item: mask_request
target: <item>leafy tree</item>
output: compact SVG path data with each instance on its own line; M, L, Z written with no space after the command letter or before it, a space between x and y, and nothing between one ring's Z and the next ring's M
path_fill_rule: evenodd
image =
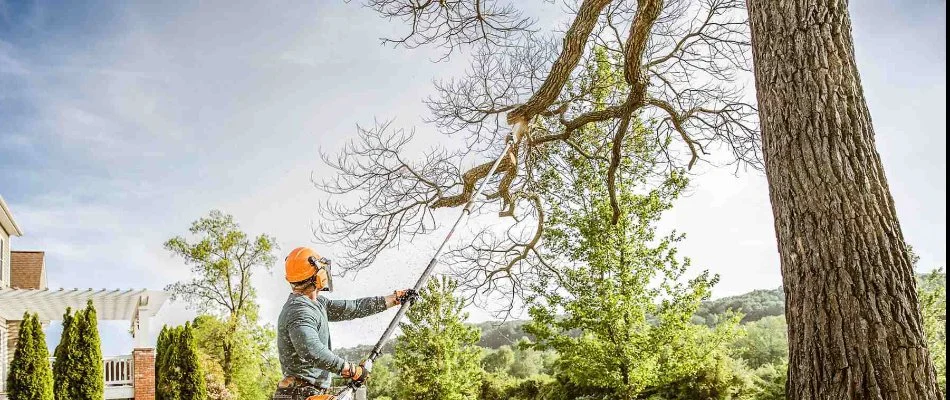
M496 350L488 352L483 358L481 363L484 370L489 373L503 373L507 372L515 360L515 354L509 345L503 345Z
M787 363L788 353L787 328L784 317L780 316L769 316L755 322L743 325L744 334L738 337L732 344L735 354L746 362L749 367L755 369L768 364L782 364Z
M918 287L919 295L923 317L923 324L930 352L936 372L937 380L945 397L946 393L946 276L942 269L937 269L921 278Z
M267 399L273 392L273 385L281 379L276 350L276 334L272 327L259 325L248 320L241 321L236 330L226 321L211 315L202 315L195 318L192 324L193 332L199 352L207 356L202 358L205 370L219 369L223 371L225 356L226 342L231 344L232 381L223 385L232 393L243 399Z
M508 392L513 384L510 379L502 375L493 373L489 374L484 374L480 383L478 399L481 400L508 400Z
M612 189L602 179L612 167L606 159L592 160L572 152L552 151L547 157L563 160L567 166L543 176L538 190L552 206L543 238L555 264L548 267L556 272L536 287L530 313L532 320L524 329L536 337L538 349L555 349L560 355L556 370L577 385L607 389L616 398L633 400L649 389L693 376L724 350L725 341L734 334L735 319L727 321L714 330L691 323L692 317L717 280L705 272L687 282L682 282L690 261L679 259L675 246L684 236L674 233L664 236L657 236L655 225L686 185L686 179L676 171L664 176L656 176L658 166L651 156L657 149L648 139L654 134L638 120L633 120L624 147L631 150L620 166L616 190L619 218L614 225L614 209L609 199ZM599 51L593 68L600 83L618 74L604 51ZM601 136L599 125L577 133L578 147Z
M421 300L411 307L407 313L408 322L400 324L403 334L397 339L394 358L396 364L407 367L401 369L397 387L398 399L445 400L460 400L477 399L481 378L480 351L476 344L479 339L478 329L463 324L469 315L463 312L463 301L453 296L457 284L445 276L440 279L431 279L420 295Z
M104 394L104 379L103 360L99 335L97 313L90 299L85 309L73 313L68 308L64 317L63 331L60 342L54 352L56 358L53 368L53 373L55 378L54 391L58 398L101 400Z
M79 313L73 314L71 308L67 308L63 318L63 327L60 340L54 351L53 373L54 377L54 391L56 399L64 399L71 398L71 390L70 385L75 379L74 375L76 371L76 353L79 349L76 345L78 324L76 320L79 316Z
M763 365L754 371L757 381L758 390L754 400L786 400L785 390L787 379L787 372L788 366L787 360L782 362Z
M52 372L48 361L49 356L42 327L36 315L26 313L21 322L16 345L8 374L6 390L12 400L52 400L54 395Z
M539 374L543 368L542 352L531 347L531 343L526 340L521 340L514 349L513 356L514 360L510 366L508 372L512 377L523 379L533 377Z
M399 371L394 364L393 356L390 354L385 354L376 359L374 364L371 377L367 389L367 395L369 399L395 398L396 389L399 379Z
M76 337L73 345L75 349L69 351L75 355L73 366L74 370L70 377L74 379L67 385L71 394L70 398L89 400L102 400L104 395L104 370L100 339L97 324L98 320L96 311L91 300L89 300L85 309L77 314L73 322L76 326Z
M756 376L738 361L720 354L703 363L697 370L670 382L666 382L658 387L650 389L648 394L650 399L659 400L692 400L696 399L717 400L762 400L757 397L761 390L756 384Z
M189 232L199 238L193 243L178 235L165 242L164 247L173 254L180 257L192 268L193 280L168 285L165 289L171 292L174 298L182 298L201 311L223 316L227 326L226 334L219 337L222 351L221 363L227 385L236 379L235 352L242 351L236 348L235 338L240 337L238 329L257 324L256 292L250 283L254 271L262 268L269 270L276 260L272 253L277 247L275 238L262 234L253 239L242 231L232 216L213 209L208 215L192 223Z
M558 390L553 378L542 376L534 376L529 379L524 379L507 388L505 394L505 398L511 400L524 400L547 399L551 398Z
M180 383L181 400L207 400L207 391L205 381L205 377L199 362L199 356L197 348L190 323L186 323L177 340L178 354L178 367L181 371L182 380Z
M156 383L156 400L176 400L180 398L180 391L181 373L178 367L178 361L180 348L177 344L177 339L180 335L180 327L170 327L164 326L157 340L155 373Z
M237 400L236 395L224 383L224 375L219 363L208 355L199 350L199 363L205 374L205 383L208 393L208 400Z
M161 400L203 400L209 398L205 371L200 362L201 357L194 338L193 329L189 322L182 326L170 328L164 326L160 333L157 343L156 376L156 399Z

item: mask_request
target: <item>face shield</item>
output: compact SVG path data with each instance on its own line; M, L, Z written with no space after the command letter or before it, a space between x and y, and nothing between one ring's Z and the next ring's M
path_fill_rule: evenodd
M316 270L316 284L320 287L320 291L325 291L332 292L333 289L331 260L324 257L318 259L312 256L307 259Z

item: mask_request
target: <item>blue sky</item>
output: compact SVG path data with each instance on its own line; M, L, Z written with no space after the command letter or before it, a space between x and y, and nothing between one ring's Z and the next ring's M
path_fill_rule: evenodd
M384 48L377 39L400 29L354 3L338 1L195 1L191 2L105 1L64 2L0 0L0 190L27 235L12 242L15 249L46 250L50 287L158 288L188 276L188 270L160 247L165 239L185 232L190 222L214 207L233 214L248 232L275 234L284 250L309 243L319 195L309 178L327 173L317 158L318 149L333 150L355 134L355 124L395 118L397 126L416 127L421 139L446 140L420 122L427 113L420 100L431 93L431 80L456 76L467 66L462 56L434 65L435 51ZM858 63L876 130L878 144L906 238L920 254L924 268L946 265L946 3L942 1L871 1L851 2ZM722 277L713 294L722 296L781 285L767 189L762 173L702 168L691 191L663 221L688 235L681 252ZM351 297L380 293L411 284L429 256L424 245L417 250L394 251L370 271L342 280L337 297ZM344 346L375 340L390 316L335 325L334 342ZM279 273L256 277L264 319L273 320L286 292ZM132 340L125 335L126 322L105 324L106 354L127 352ZM167 305L156 322L180 323L193 315L180 304ZM543 12L556 12L559 6L537 1ZM484 312L471 310L476 318L484 318Z

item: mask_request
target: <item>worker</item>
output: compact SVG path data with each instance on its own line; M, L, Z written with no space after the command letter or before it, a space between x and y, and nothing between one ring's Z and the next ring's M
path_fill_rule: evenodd
M360 386L367 379L369 372L362 363L354 364L338 356L332 352L328 322L350 320L373 315L394 306L417 299L418 295L413 289L399 290L387 296L370 297L353 300L331 300L318 294L323 291L332 291L331 262L305 246L292 250L285 260L286 280L290 283L292 291L283 307L278 320L277 334L279 359L283 376L274 395L273 400L304 400L311 396L327 394L331 380L330 373L337 374Z

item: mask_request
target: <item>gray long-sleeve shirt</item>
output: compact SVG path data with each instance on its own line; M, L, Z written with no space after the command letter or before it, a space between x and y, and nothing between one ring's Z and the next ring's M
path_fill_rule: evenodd
M292 293L283 307L278 320L278 351L283 375L299 377L319 387L330 387L330 372L337 373L344 367L344 360L332 352L328 322L361 318L381 312L386 309L385 298L380 296L351 300L331 300L321 296L314 301L303 295Z

